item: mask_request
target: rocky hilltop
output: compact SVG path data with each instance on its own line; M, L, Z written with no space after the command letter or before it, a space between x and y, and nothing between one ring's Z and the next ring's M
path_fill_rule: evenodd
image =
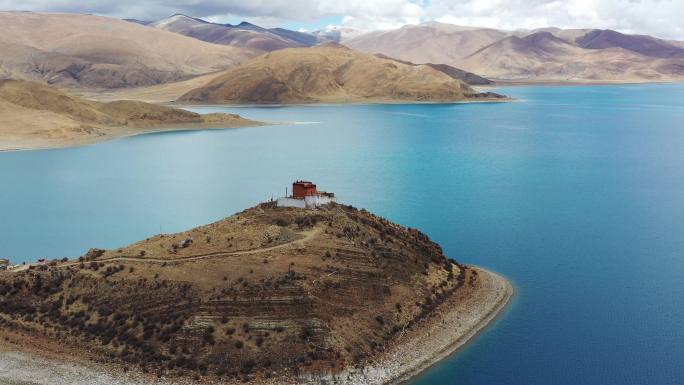
M231 114L211 114L203 115L180 109L140 102L123 100L104 103L86 100L40 83L15 80L0 80L0 150L42 147L56 147L98 141L124 135L130 135L152 129L170 129L174 127L192 128L213 127L236 127L260 124Z
M164 379L194 377L193 382L318 383L323 380L348 384L383 384L411 374L453 350L491 319L507 300L511 290L505 280L482 269L466 266L447 258L439 246L418 230L403 227L354 207L332 204L317 210L279 208L268 202L214 223L177 234L160 235L114 250L92 249L77 261L54 262L22 271L0 273L0 329L8 341L30 351L27 341L51 341L60 348L132 371L139 371Z
M368 101L383 102L403 101L432 102L464 101L474 99L501 99L500 95L478 93L465 83L429 66L408 64L373 55L361 53L335 43L328 43L315 47L278 50L255 58L225 72L208 83L183 95L178 101L194 103L298 103L331 102L335 103Z

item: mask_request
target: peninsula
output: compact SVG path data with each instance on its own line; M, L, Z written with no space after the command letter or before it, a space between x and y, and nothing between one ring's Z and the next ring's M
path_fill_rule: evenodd
M40 83L17 80L0 80L0 151L73 146L107 140L119 137L151 132L184 129L228 128L263 125L263 123L241 118L239 115L219 113L202 115L185 110L135 101L122 100L103 103L83 99L52 87Z
M74 384L93 379L88 374L102 369L122 383L191 383L316 384L323 382L342 384L387 384L401 382L454 351L493 319L510 299L512 287L503 277L478 267L468 266L447 258L439 246L418 230L401 226L365 211L332 202L308 208L282 207L280 201L261 204L220 221L177 234L163 234L114 250L92 249L76 261L56 261L17 271L0 272L0 326L4 348L16 353L8 359L13 369L0 374L0 378L25 374L40 385L79 374ZM29 373L38 362L51 369L37 378ZM57 351L70 361L65 365L55 365Z

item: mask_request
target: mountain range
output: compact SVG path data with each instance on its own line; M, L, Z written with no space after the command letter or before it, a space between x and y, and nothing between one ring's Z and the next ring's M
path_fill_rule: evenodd
M178 34L116 19L91 15L69 14L40 14L28 12L0 12L0 24L2 28L0 35L0 78L9 78L40 81L65 87L111 88L145 86L181 80L205 73L222 70L260 53L249 49L207 43Z
M46 14L26 12L0 12L0 24L4 26L0 39L0 79L16 79L38 81L64 88L98 90L150 88L139 92L154 100L161 99L151 94L162 88L167 96L177 97L189 91L188 85L200 87L247 60L284 49L310 47L331 42L340 43L356 51L378 55L399 64L414 65L424 64L451 77L472 85L490 85L490 78L499 82L630 82L675 81L684 79L684 42L660 39L650 36L624 34L613 30L547 28L535 30L506 31L488 28L465 27L435 22L404 26L393 30L364 32L348 28L333 27L311 32L294 31L283 28L265 28L246 22L235 25L214 23L180 14L156 21L124 20L81 14Z
M298 48L333 41L363 52L378 54L404 62L430 65L439 70L445 69L445 64L458 71L463 81L466 73L478 74L469 78L473 85L489 84L488 77L499 81L614 82L671 81L684 78L684 42L667 40L644 35L630 35L611 30L547 28L511 31L488 28L466 27L436 22L429 22L417 25L408 25L393 30L364 32L348 28L332 28L309 32L297 32L279 28L266 29L244 22L236 26L212 23L183 15L175 15L148 25L215 43L266 51L284 48Z
M684 79L684 50L682 42L675 42L642 35L630 35L610 30L548 28L530 31L508 31L480 28L470 28L432 22L419 25L410 25L394 30L372 32L342 41L346 46L365 52L380 54L417 63L436 63L447 64L491 79L504 80L578 82L605 81L629 82L636 81L668 81Z
M242 48L247 48L264 52L268 52L284 48L311 46L320 43L319 39L312 35L280 28L266 29L247 22L243 22L237 25L211 23L203 20L179 14L147 24L149 26L195 38L206 42Z

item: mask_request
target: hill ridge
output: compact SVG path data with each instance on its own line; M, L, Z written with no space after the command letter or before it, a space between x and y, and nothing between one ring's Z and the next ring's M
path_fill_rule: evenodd
M271 52L251 60L219 76L203 86L188 92L179 98L180 102L203 103L311 103L315 102L400 101L457 101L475 99L501 99L495 94L479 94L466 84L444 73L425 65L412 65L357 52L336 43L328 43L313 47L287 49Z

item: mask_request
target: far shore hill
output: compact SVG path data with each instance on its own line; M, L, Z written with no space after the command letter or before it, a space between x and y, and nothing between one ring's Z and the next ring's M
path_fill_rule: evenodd
M401 61L380 55L364 54L335 43L326 43L314 47L282 49L265 54L226 70L197 77L192 79L153 86L114 90L79 91L84 97L102 101L121 99L140 100L153 103L180 104L261 104L362 103L403 103L509 101L508 97L492 92L478 92L468 82L478 86L493 84L489 80L447 65L428 64L424 65Z
M40 83L15 80L0 80L0 151L73 146L91 143L127 136L150 132L183 129L229 128L262 125L263 123L241 118L239 115L218 113L203 115L180 109L135 101L113 101L104 103L86 100Z
M492 321L508 302L514 290L506 279L483 268L465 265L446 257L440 247L417 229L407 228L351 206L333 203L314 209L280 207L269 201L208 225L175 234L162 234L113 250L92 249L76 260L61 260L0 273L0 348L6 364L0 375L0 382L47 385L66 381L73 385L116 383L130 385L155 384L308 384L385 385L403 382L456 350Z
M182 95L177 101L183 103L321 103L388 102L447 102L493 100L506 100L504 96L493 93L479 93L462 80L427 65L418 65L358 52L336 43L328 43L314 47L282 49L265 54L245 62L224 72L207 83Z

